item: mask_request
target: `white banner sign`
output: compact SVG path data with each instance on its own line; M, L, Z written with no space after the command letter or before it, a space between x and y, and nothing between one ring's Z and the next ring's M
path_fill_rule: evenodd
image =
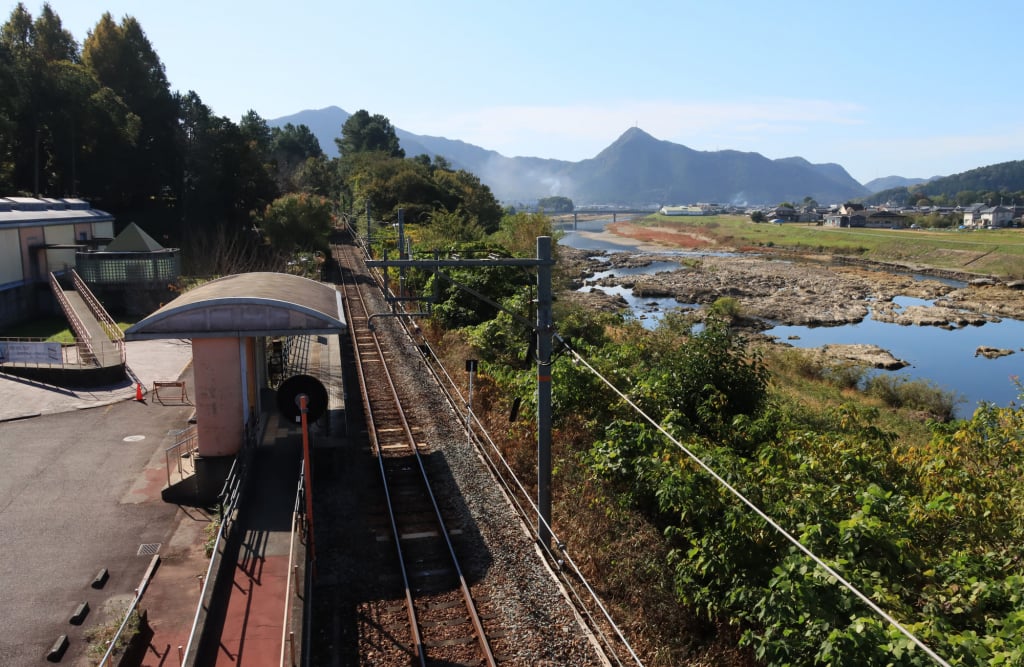
M62 364L61 344L54 342L10 342L0 341L0 363L24 363L47 364Z

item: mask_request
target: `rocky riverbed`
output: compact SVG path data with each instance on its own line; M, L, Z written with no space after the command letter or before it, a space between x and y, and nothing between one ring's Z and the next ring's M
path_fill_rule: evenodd
M651 253L606 253L559 247L560 261L575 288L588 284L603 286L622 285L639 298L672 297L684 307L691 306L698 318L704 307L725 296L736 299L746 327L760 331L776 325L833 326L859 322L867 317L908 326L933 326L947 328L976 326L1006 318L1024 320L1024 285L1019 281L1002 281L998 277L938 272L935 277L956 278L965 284L959 287L937 279L921 279L928 269L861 263L829 255L797 255L772 252L722 254L722 248L708 248L721 254L682 257L650 247ZM591 280L596 273L614 268L643 266L665 261L678 263L678 268L652 274ZM598 292L576 293L573 297L603 310L621 310L628 306L622 299ZM900 308L892 300L900 295L934 302L930 306L916 305Z
M563 265L569 268L574 288L586 283L601 286L623 285L639 297L672 297L682 305L708 305L723 297L736 298L745 317L766 321L766 325L833 326L859 322L870 314L877 320L901 324L952 328L998 321L1003 317L1024 320L1024 290L993 278L960 288L938 280L919 279L898 270L853 265L846 261L839 263L824 255L780 258L772 255L741 254L680 260L677 256L622 253L603 254L562 247ZM648 275L607 278L586 282L598 272L611 268L634 267L667 261L679 262L679 268ZM899 310L892 300L899 295L934 301L933 306L912 306ZM624 306L624 302L595 297L603 308Z

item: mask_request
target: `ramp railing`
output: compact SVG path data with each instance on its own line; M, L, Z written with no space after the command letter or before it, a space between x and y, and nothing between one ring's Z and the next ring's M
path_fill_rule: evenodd
M121 363L126 363L126 350L123 332L92 292L84 281L75 270L71 268L70 272L75 289L80 295L111 341L119 351Z
M96 360L97 356L94 350L90 333L68 300L61 285L53 272L50 272L49 277L51 288L67 318L74 334L80 343L84 345L91 360Z

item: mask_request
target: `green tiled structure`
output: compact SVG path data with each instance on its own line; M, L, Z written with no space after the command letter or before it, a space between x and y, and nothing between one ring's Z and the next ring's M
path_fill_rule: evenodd
M110 310L128 313L148 313L174 297L174 285L181 274L181 261L178 249L166 249L134 223L130 224L101 251L76 252L76 270L93 291Z

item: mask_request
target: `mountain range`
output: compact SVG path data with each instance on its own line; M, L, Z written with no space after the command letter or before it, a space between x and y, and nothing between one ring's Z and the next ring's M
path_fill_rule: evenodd
M893 176L863 184L854 180L839 163L813 164L799 156L772 160L757 153L730 150L700 151L658 139L634 126L594 157L577 162L527 157L509 157L459 140L415 134L396 128L396 134L407 156L423 154L445 157L455 169L464 169L478 176L502 203L531 203L544 196L569 196L577 205L598 204L644 207L708 202L747 205L801 202L808 196L822 204L839 203L864 197L882 189L913 184L924 181ZM307 111L267 121L270 126L305 124L318 139L327 156L338 155L335 141L350 114L337 106Z

